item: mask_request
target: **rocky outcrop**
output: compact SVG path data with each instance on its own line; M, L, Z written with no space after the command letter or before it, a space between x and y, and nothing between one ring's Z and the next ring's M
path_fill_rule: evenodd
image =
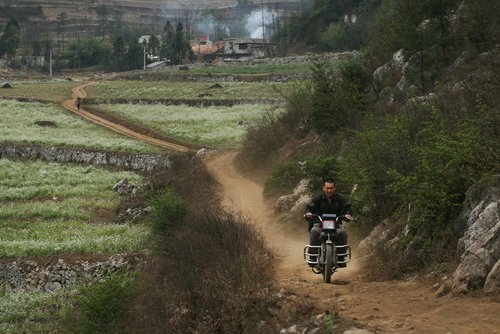
M311 200L311 196L308 192L308 188L310 181L309 179L302 179L291 194L279 197L274 206L275 212L277 213L286 215L286 219L291 220L299 220L303 219L304 209L307 203Z
M308 186L310 182L308 179L302 179L299 183L294 190L292 194L286 195L279 197L274 206L275 212L280 214L290 212L290 210L295 204L301 195L305 194Z
M171 168L174 157L173 155L145 154L134 154L117 152L97 151L85 149L75 149L56 147L47 147L34 145L30 146L25 145L5 144L0 144L0 158L11 159L18 159L41 160L53 162L62 162L79 163L93 165L99 165L112 166L125 169L151 171L158 169Z
M500 292L499 270L500 250L500 175L491 177L470 189L467 193L467 199L461 214L461 220L466 222L466 230L463 237L458 242L457 250L461 257L460 263L453 275L453 293L462 293L481 289L490 293Z
M358 247L358 251L366 255L371 255L376 249L380 249L389 250L396 245L401 238L401 234L405 234L395 222L393 218L388 218L383 220L380 224L375 227L368 236L359 243Z
M400 50L395 53L390 61L376 69L373 74L373 81L377 88L377 89L381 90L387 87L393 87L401 80L404 63L403 51Z
M133 255L121 254L110 256L107 260L94 262L84 261L77 261L74 263L67 263L62 259L58 259L57 263L43 265L36 261L21 258L11 263L0 263L0 292L42 291L49 292L69 288L75 284L84 284L102 281L114 273L121 272L126 272L131 273L135 270L143 268L146 262L146 254L137 254Z

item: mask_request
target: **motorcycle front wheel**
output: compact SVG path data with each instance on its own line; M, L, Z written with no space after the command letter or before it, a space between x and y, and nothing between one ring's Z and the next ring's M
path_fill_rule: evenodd
M332 273L334 253L333 246L332 244L326 244L325 247L325 266L323 272L323 279L325 283L330 283L331 281L331 277Z

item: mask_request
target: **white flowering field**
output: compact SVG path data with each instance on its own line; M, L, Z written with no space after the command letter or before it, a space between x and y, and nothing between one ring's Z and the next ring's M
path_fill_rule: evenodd
M166 135L186 142L190 142L202 145L217 146L234 146L240 143L246 131L247 127L267 113L279 113L284 110L267 105L235 105L231 107L205 107L201 108L182 105L178 106L152 105L114 104L116 105L100 105L99 108L107 112L130 121L158 131Z
M57 322L53 321L51 313L51 306L56 304L63 306L67 299L67 295L72 293L63 290L50 293L46 293L38 291L0 294L0 333L5 334L32 333L57 333L58 329Z
M280 90L285 89L290 83L244 82L222 82L218 84L223 88L209 89L216 83L210 82L170 81L107 81L86 87L89 97L98 99L113 98L136 100L167 99L197 99L204 95L206 99L283 99L276 89Z
M64 80L54 80L46 81L35 80L31 81L14 81L9 82L13 88L11 89L0 89L0 97L25 98L54 102L62 101L71 98L71 89L76 86L80 85L80 83Z
M0 100L0 142L48 145L121 151L136 152L158 152L159 149L151 145L134 140L103 128L87 121L56 105L40 103L32 103L4 100ZM35 121L46 121L53 122L57 127L41 126L37 125Z
M110 214L119 203L120 197L117 193L112 191L112 186L121 179L126 178L131 182L139 182L142 178L133 172L115 171L99 167L39 162L15 162L0 158L0 257L35 256L74 253L112 254L124 251L136 250L142 248L148 235L148 228L140 225L112 224L108 222Z

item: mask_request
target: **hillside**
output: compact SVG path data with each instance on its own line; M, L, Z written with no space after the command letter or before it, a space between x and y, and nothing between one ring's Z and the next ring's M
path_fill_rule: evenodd
M198 13L212 9L217 9L218 14L225 13L230 16L235 15L238 2L230 0L202 0L198 1L190 0L181 2L174 0L145 0L141 1L119 0L106 1L100 0L96 1L32 0L22 0L12 3L1 1L2 10L0 14L0 25L5 25L8 15L12 15L20 22L28 22L53 26L60 18L61 13L65 13L68 24L67 31L74 31L78 29L83 32L87 30L93 30L104 20L114 20L119 16L124 23L135 24L162 24L168 19L173 20L181 18L187 14ZM259 8L263 5L273 8L294 8L301 0L264 0L253 3L251 8Z

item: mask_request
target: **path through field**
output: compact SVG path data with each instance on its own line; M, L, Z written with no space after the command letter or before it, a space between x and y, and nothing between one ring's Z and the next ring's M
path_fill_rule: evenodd
M146 142L161 147L181 152L188 152L192 150L185 146L151 137L128 128L122 125L114 123L104 118L84 110L83 108L77 109L76 104L76 98L85 98L87 95L84 88L89 85L96 83L94 82L88 82L90 83L73 88L72 99L62 102L63 107L86 119L119 133L141 141Z
M277 280L281 287L294 294L300 299L312 301L317 305L318 313L333 309L344 319L355 323L376 333L436 333L449 334L476 333L500 333L500 301L492 297L476 296L455 297L450 295L438 298L432 289L434 281L402 281L396 280L379 282L367 281L364 269L356 264L356 254L349 267L334 274L332 284L322 284L321 276L313 274L303 261L302 251L307 239L305 224L302 229L299 224L287 224L278 222L271 205L263 197L263 186L255 181L245 177L238 172L233 163L236 152L222 152L205 159L205 163L209 171L222 186L225 206L248 215L265 236L270 246L279 257ZM171 149L186 152L189 148L148 137L98 117L81 109L77 111L75 105L76 96L85 97L84 85L73 89L73 99L64 102L64 107L96 123L134 138Z

